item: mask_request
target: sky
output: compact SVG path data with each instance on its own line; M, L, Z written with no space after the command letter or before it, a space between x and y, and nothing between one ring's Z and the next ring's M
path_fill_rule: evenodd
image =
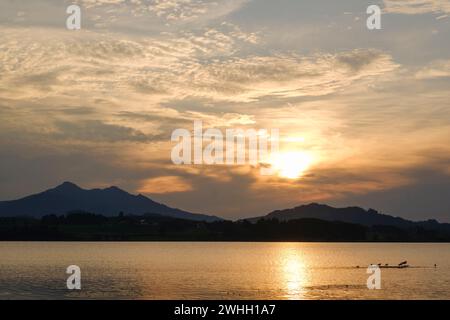
M68 1L52 0L0 0L0 200L10 200L47 189L69 180L85 188L116 186L133 193L140 193L171 206L194 212L213 214L232 219L261 215L275 210L316 202L337 206L359 206L414 220L434 219L450 223L450 0L311 0L89 0ZM279 174L262 177L259 165L175 165L171 160L171 133L178 128L192 130L194 121L202 121L205 128L280 129ZM366 25L368 5L378 5L382 10L382 30L369 30ZM82 14L81 30L68 30L66 8L72 4L80 5Z

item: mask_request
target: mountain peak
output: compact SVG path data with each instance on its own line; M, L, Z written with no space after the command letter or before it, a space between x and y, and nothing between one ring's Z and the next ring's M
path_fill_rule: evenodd
M81 188L77 185L76 184L69 181L66 181L54 188L56 190L69 190L67 191L74 190L80 190Z
M315 203L304 204L291 209L292 210L296 211L297 210L301 210L322 211L328 211L334 209L334 208L329 206L325 204L316 203L314 202Z
M325 204L322 204L314 202L313 203L305 204L306 205L302 205L299 207L314 208L329 208L331 207Z

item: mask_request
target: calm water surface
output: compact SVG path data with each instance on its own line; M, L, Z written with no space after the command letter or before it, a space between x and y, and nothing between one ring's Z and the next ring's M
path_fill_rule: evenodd
M98 299L450 299L450 244L376 244L324 243L200 243L178 242L124 243L0 242L0 299L77 299L81 298ZM406 259L413 268L405 269L382 269L382 290L368 290L366 286L366 268L370 263L396 264ZM75 292L66 290L66 267L74 264L80 266L82 273L82 290Z

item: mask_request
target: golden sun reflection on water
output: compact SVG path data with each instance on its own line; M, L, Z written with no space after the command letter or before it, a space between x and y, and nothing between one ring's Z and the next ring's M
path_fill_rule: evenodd
M280 258L281 264L281 276L282 280L285 285L286 293L286 298L294 300L304 299L305 287L308 282L308 276L305 262L304 258L300 252L294 248L290 247L282 249Z

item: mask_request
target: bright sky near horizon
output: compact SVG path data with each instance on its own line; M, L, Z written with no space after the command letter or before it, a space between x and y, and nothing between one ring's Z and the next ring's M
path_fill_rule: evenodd
M87 188L114 185L188 211L214 214L229 218L249 217L310 202L318 202L341 206L357 205L414 220L434 218L450 223L450 0L310 0L88 0L68 1L46 0L0 0L0 200L7 200L43 190L68 180ZM201 120L207 128L280 129L282 151L275 160L280 172L278 176L262 177L258 168L247 166L176 166L170 160L171 132L177 128L192 129L194 120ZM73 3L82 7L82 28L78 31L66 30L66 7ZM382 30L368 30L366 9L373 3L383 9Z

